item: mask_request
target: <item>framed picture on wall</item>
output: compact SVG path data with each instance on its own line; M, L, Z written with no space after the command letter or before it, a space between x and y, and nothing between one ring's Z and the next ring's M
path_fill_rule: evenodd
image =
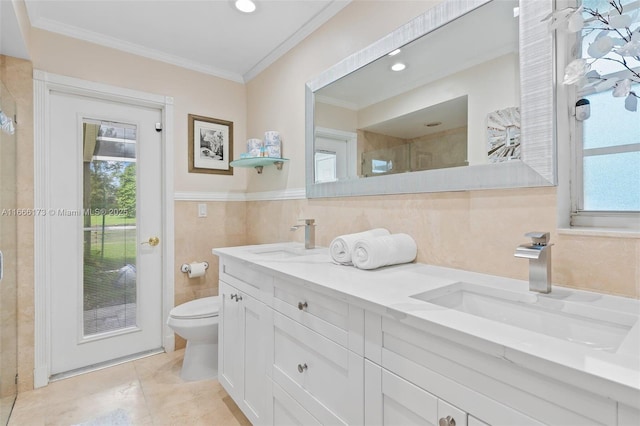
M196 115L188 114L188 149L189 167L188 171L191 173L201 173L233 175L233 168L229 166L233 155L233 122Z

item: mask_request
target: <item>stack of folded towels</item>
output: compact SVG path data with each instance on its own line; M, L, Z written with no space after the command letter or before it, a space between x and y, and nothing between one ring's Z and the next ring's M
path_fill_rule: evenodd
M338 236L332 241L329 248L331 256L335 262L345 265L353 265L360 269L374 269L384 266L412 262L417 254L417 246L412 237L406 234L392 234L384 228L377 228L368 231Z

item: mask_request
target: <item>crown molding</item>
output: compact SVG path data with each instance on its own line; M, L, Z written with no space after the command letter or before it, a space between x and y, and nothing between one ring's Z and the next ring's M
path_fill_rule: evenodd
M93 32L45 18L38 18L32 26L40 29L89 42L122 51L139 56L155 60L199 72L221 78L241 83L245 82L241 75L217 68L208 66L198 62L162 52L116 38L107 36Z
M300 29L268 54L243 75L244 82L249 82L290 50L301 42L307 37L349 4L353 0L334 0L299 28Z

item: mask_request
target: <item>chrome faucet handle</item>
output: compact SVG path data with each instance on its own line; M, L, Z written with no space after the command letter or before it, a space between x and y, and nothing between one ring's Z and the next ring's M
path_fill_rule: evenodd
M534 245L539 245L543 246L548 245L550 238L550 233L548 232L530 232L525 234L525 237L527 237L531 238Z
M305 230L305 249L311 249L315 248L315 219L298 219L299 222L304 222L304 225L295 225L290 228L291 231L294 231L304 226Z

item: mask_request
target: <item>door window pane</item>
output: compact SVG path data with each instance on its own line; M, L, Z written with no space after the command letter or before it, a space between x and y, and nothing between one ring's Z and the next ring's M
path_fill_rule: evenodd
M124 124L86 121L83 126L83 151L84 221L83 225L84 243L83 304L84 336L114 331L136 325L136 260L137 252L136 227L136 127Z

